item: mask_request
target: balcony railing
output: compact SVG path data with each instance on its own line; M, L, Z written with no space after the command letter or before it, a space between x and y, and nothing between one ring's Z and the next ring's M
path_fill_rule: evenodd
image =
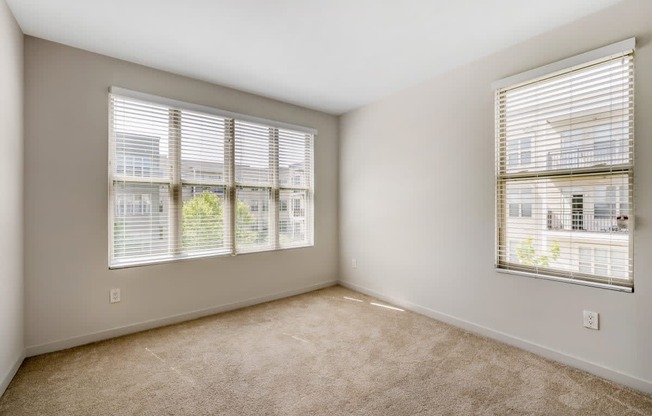
M610 217L597 216L592 213L577 212L573 213L558 213L548 210L547 215L546 229L551 230L572 230L594 232L621 232L626 233L628 229L619 226L616 216Z
M607 164L607 165L628 163L628 153L622 149L615 147L603 147L592 145L554 152L548 152L546 159L546 169L564 169L588 167Z

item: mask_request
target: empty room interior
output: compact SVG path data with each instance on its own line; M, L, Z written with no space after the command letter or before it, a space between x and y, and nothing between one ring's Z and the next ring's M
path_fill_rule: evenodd
M341 1L0 0L0 174L4 181L0 205L0 415L652 415L652 225L652 0Z

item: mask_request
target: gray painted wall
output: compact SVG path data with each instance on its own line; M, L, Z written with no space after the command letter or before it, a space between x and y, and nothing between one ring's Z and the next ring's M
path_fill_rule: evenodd
M340 130L340 277L344 283L455 323L577 365L652 393L652 257L647 254L652 252L652 84L652 2L645 0L627 0L613 7L433 79L342 116ZM494 267L494 98L490 85L493 81L627 38L637 36L636 69L636 149L635 204L638 224L635 233L635 293L630 294L496 273ZM597 332L582 327L582 309L600 312L602 328ZM351 258L357 258L357 268L351 268Z
M23 138L23 34L14 19L4 0L0 0L0 176L3 180L3 188L0 194L0 385L0 396L13 376L24 356L23 329Z
M333 116L80 50L27 36L25 42L25 296L26 343L28 355L57 349L220 310L332 283L337 280L337 197L338 119ZM107 266L107 181L108 89L111 85L260 117L317 128L319 132L315 142L315 247L187 261L110 271ZM109 289L121 287L122 302L109 304Z

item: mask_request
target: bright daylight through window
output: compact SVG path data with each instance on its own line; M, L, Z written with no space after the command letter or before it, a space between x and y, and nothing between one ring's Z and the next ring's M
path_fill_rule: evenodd
M496 143L497 241L496 263L499 270L513 271L543 277L628 291L633 289L633 257L632 240L633 224L634 70L633 39L578 56L583 62L562 61L566 68L529 78L517 76L501 81L504 85L496 85Z
M176 259L270 250L313 245L313 142L315 130L262 120L115 88L110 95L109 208L109 266L114 267L161 262Z

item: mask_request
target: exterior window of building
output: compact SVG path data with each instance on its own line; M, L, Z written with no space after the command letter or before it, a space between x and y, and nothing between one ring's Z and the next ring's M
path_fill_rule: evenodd
M281 220L280 223L279 228L280 226L280 231L282 234L286 234L288 233L290 228L289 227L290 222L287 220Z
M515 202L510 202L509 205L509 216L512 217L519 217L520 215L520 204Z
M292 200L293 210L293 214L294 218L303 217L305 214L303 206L303 200L298 198Z
M533 189L527 189L515 189L510 194L508 206L508 215L511 217L532 217L532 209L534 197Z
M607 186L605 187L601 187L596 194L596 201L594 204L594 215L596 219L609 219L616 216L617 210L617 205L616 186Z
M521 137L523 138L512 139L508 145L508 163L510 167L517 168L521 166L530 164L532 161L532 137Z
M613 275L618 276L623 278L627 276L628 265L627 262L627 251L622 249L605 246L579 246L579 252L580 272L588 274L592 274L606 276Z
M111 268L154 263L178 259L271 250L313 245L313 152L314 130L227 112L112 87L110 94L109 211L109 264ZM288 203L296 199L302 201L302 208L294 218L299 224L291 223L288 213Z
M494 85L496 92L496 209L497 217L496 266L498 270L626 291L633 290L633 257L632 238L634 216L631 210L633 198L634 86L634 39L613 45L499 81Z

